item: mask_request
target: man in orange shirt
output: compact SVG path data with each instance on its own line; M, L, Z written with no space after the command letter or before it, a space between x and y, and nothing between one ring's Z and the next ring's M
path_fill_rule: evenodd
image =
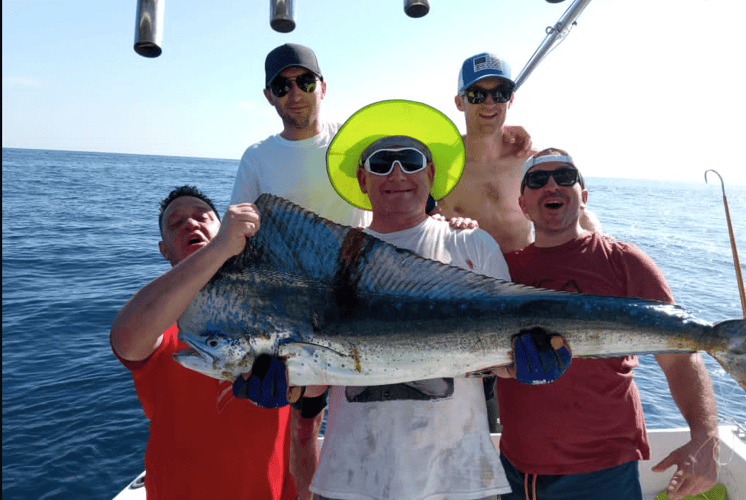
M229 206L222 223L211 200L191 185L174 189L162 202L159 222L162 238L159 244L161 254L173 265L171 269L139 290L118 313L111 330L110 338L113 352L132 373L137 393L150 424L150 434L145 454L145 484L149 500L161 498L198 499L211 498L295 500L299 493L290 471L291 428L295 438L309 435L320 419L302 419L298 411L288 406L280 409L267 409L234 397L231 383L209 378L180 366L172 358L171 353L187 346L178 340L176 321L196 294L228 259L242 251L247 237L253 236L260 228L260 217L255 205L247 203ZM307 446L317 446L315 438L304 441ZM310 477L298 479L300 484L310 484ZM305 472L305 467L296 467L298 471ZM306 498L310 493L299 492Z

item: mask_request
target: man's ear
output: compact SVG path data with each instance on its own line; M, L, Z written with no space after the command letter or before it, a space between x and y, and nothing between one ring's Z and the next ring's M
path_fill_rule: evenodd
M320 81L321 87L321 98L322 100L325 96L327 89L327 85L326 81L322 81L324 80Z
M270 90L265 88L264 90L263 88L263 93L265 97L271 106L272 104L273 108L275 104L272 99L273 95L272 95Z
M464 111L464 107L463 98L461 95L456 95L454 99L457 109L463 112Z
M365 174L365 170L362 168L358 168L356 173L357 175L358 182L361 190L364 194L367 194L367 188L365 180L366 179Z
M587 203L589 193L587 189L583 189L581 192L581 204L580 208L585 208L585 207Z
M528 218L528 215L525 202L524 196L521 194L518 199L518 203L524 215Z
M163 241L159 241L158 244L160 253L165 259L170 261L168 254L167 256L168 250Z

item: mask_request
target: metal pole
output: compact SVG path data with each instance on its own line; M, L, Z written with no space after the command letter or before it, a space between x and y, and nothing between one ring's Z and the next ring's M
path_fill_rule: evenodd
M725 194L723 179L718 172L712 169L705 171L705 180L707 183L707 172L713 172L720 178L723 196L723 201L725 209L727 223L728 227L731 246L736 273L736 275L744 318L746 318L746 293L744 289L744 284L742 275L731 221L727 202L727 198Z
M424 17L429 11L430 6L428 0L404 0L404 10L407 16L414 18Z
M294 18L294 0L270 0L270 26L276 31L282 33L287 33L292 31L295 29L296 25Z
M568 8L556 24L552 27L547 28L547 35L543 41L516 78L516 85L515 89L517 90L554 46L557 40L563 33L580 15L591 0L575 0Z
M161 44L162 40L163 15L165 4L165 0L138 0L134 49L141 56L152 58L160 56L162 52Z

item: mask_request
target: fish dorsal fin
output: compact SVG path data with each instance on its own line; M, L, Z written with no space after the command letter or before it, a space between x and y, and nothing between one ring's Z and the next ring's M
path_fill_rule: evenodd
M261 228L255 236L248 238L244 252L226 262L220 272L260 272L298 275L357 293L380 294L406 296L410 295L425 296L434 300L471 300L486 295L502 295L516 293L527 294L530 289L538 294L562 293L526 287L480 275L460 268L424 258L408 250L398 248L355 228L334 223L282 198L269 194L263 194L255 202L261 214Z

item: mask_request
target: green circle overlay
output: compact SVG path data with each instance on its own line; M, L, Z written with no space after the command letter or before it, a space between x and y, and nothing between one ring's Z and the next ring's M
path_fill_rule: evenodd
M460 133L452 121L444 114L432 107L419 102L404 100L387 100L374 103L364 107L352 115L342 126L331 142L326 154L327 172L331 183L336 191L345 201L358 208L370 210L371 206L368 196L361 191L357 178L357 172L360 156L367 146L382 137L400 135L412 137L422 142L428 146L432 154L435 171L434 181L430 193L436 200L442 199L456 186L463 172L465 160L464 144Z

